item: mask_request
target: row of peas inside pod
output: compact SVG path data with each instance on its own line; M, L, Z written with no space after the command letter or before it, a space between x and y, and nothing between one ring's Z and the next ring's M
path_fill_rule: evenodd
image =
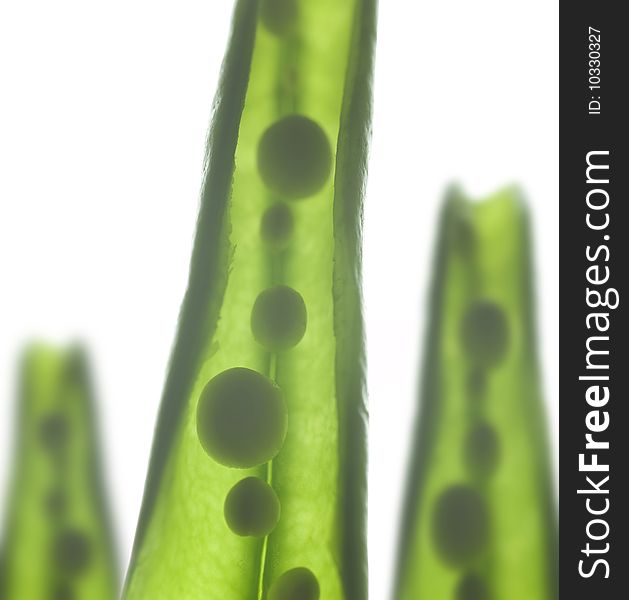
M268 463L266 479L252 476L244 477L231 488L225 497L224 514L226 523L235 535L261 537L269 536L278 524L281 514L281 501L272 486L272 461L281 451L289 423L289 417L282 391L274 381L274 368L278 354L290 350L301 341L307 329L307 308L301 293L280 281L259 293L251 310L250 326L255 340L271 354L269 371L265 374L241 367L230 368L215 376L204 388L197 408L197 426L200 443L211 458L228 467L246 469ZM274 201L261 215L259 233L270 254L270 260L276 264L281 261L280 253L287 250L294 241L294 217L290 202L307 200L320 191L330 177L332 158L330 144L324 131L313 119L301 114L289 114L269 125L260 138L257 149L257 166L260 177ZM308 567L295 567L282 574L271 586L268 596L269 600L316 600L320 594L319 585L315 574ZM297 16L297 2L289 0L264 1L260 12L263 25L274 35L282 36L293 30Z
M429 328L418 419L403 521L396 586L396 600L434 597L458 600L529 600L555 600L557 596L557 530L539 372L537 362L527 209L517 189L507 188L479 202L467 199L457 187L449 191L442 214L429 307Z
M363 599L367 596L365 510L366 481L364 372L360 276L360 238L365 169L369 134L375 14L374 0L237 0L209 135L199 215L189 277L156 428L145 492L124 597L128 600L185 595L186 599L225 597L271 600Z
M9 490L6 526L0 551L0 599L62 600L113 600L118 594L118 574L110 521L101 477L95 408L86 355L80 347L61 348L37 342L28 346L21 359L16 446L13 474Z

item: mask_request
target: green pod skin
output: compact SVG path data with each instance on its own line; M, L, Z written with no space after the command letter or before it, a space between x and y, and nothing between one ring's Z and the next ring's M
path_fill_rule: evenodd
M29 348L23 356L19 402L17 450L8 509L7 527L3 545L3 598L42 600L65 598L76 600L114 600L119 594L118 568L112 538L112 529L104 498L97 444L92 392L84 352L76 347L62 350L38 344Z
M399 600L531 600L555 600L558 595L557 572L557 529L536 347L528 223L525 207L516 189L506 189L480 202L470 202L456 189L451 189L443 209L429 309L430 323L427 338L420 407L402 527L394 599Z
M293 2L238 0L214 109L198 223L188 284L159 413L143 501L124 593L124 599L255 600L292 597L292 589L331 600L367 598L366 531L366 416L360 276L361 216L371 118L371 79L375 38L376 0L297 0ZM245 516L238 507L253 506L240 482L255 476L272 488L279 506L259 486L250 493L261 493L267 509Z

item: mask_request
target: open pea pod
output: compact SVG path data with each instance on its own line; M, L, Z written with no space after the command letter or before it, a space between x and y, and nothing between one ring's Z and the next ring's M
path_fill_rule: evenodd
M359 599L367 597L365 537L365 409L360 274L361 215L371 110L371 77L375 31L375 0L238 0L214 109L200 210L188 284L158 418L145 492L124 595L127 600L164 600Z
M403 519L395 600L549 600L557 597L557 533L535 338L528 224L525 208L516 190L506 189L477 204L469 201L456 189L451 189L443 210L430 303L420 413L411 463L410 482Z
M8 509L7 529L3 545L2 586L0 597L12 600L114 600L118 594L118 576L109 517L104 498L98 452L92 394L84 353L78 348L62 350L38 344L28 348L23 357L19 401L16 457Z

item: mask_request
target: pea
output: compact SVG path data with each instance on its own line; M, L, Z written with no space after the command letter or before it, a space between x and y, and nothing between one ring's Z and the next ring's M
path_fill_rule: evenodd
M208 455L223 465L239 468L250 468L264 463L275 457L282 447L287 429L287 412L280 390L269 379L254 371L246 368L236 367L225 371L214 377L205 387L200 397L197 412L197 429L200 442Z
M58 535L54 543L54 554L56 563L63 572L67 572L71 574L78 574L86 570L90 564L92 556L92 548L89 540L83 531L76 529L67 529Z
M469 469L472 473L480 476L484 476L492 473L495 469L499 461L500 447L499 439L494 427L486 422L480 422L472 427L468 433L464 445L464 459Z
M490 593L485 583L480 577L470 572L461 579L456 589L455 600L490 600Z
M260 233L261 237L268 247L275 251L280 251L286 249L289 245L292 239L294 228L294 218L290 207L285 203L281 202L277 202L266 210L261 220Z
M260 9L260 17L262 22L268 31L278 36L283 36L295 29L298 16L298 9L297 0L261 0Z
M40 436L42 444L51 452L56 454L64 448L68 440L70 427L66 417L62 412L54 412L49 414L41 421L40 428Z
M262 537L271 533L279 521L280 513L280 502L275 492L267 483L256 477L248 477L238 482L230 491L225 499L224 516L229 527L236 535Z
M48 493L45 497L44 505L47 512L53 517L60 517L67 510L68 500L65 492L63 489L57 488Z
M280 197L289 200L306 198L320 191L330 176L332 158L329 142L321 126L311 119L302 115L289 115L272 124L263 134L258 147L258 168L263 181L269 189Z
M52 588L50 595L50 600L75 600L76 596L71 586L66 583L60 583Z
M429 297L426 360L411 457L410 474L401 529L394 599L405 600L424 598L463 600L557 600L557 529L547 450L533 318L534 310L530 266L531 250L526 210L518 190L508 188L481 200L468 199L460 189L450 188L443 206L437 237L437 258Z
M503 310L494 302L487 300L481 300L472 304L465 314L462 324L461 333L463 347L470 361L483 367L492 367L502 360L507 353L508 341L508 330L506 317Z
M303 299L297 291L285 285L278 285L267 289L259 294L253 307L251 318L251 328L257 341L271 351L278 352L292 348L300 342L306 331L307 316L306 307Z
M274 582L269 591L269 600L318 600L320 596L319 584L315 575L308 569L304 567L297 567L285 572Z
M476 557L485 546L488 540L489 532L489 518L486 505L479 493L469 487L462 485L453 485L441 494L436 503L434 512L433 537L437 549L442 558L449 563L456 565L467 563Z
M487 372L485 369L478 367L473 367L466 376L466 393L471 400L476 400L480 399L485 395L487 388Z

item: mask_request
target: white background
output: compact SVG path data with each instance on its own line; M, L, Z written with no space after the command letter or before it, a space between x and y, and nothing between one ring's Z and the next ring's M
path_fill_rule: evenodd
M60 342L76 338L84 339L93 353L107 455L107 468L123 564L127 560L135 527L159 397L186 278L194 228L206 128L229 27L232 2L168 1L2 0L0 14L0 487L7 481L11 445L15 356L23 342L36 335ZM558 6L550 0L440 1L383 0L380 8L374 127L365 225L364 288L368 336L370 405L370 542L372 598L384 598L389 588L399 506L415 403L415 389L425 322L425 299L432 253L436 212L446 183L456 178L471 195L481 197L508 183L520 182L529 198L534 222L540 337L550 421L556 458L558 385Z

